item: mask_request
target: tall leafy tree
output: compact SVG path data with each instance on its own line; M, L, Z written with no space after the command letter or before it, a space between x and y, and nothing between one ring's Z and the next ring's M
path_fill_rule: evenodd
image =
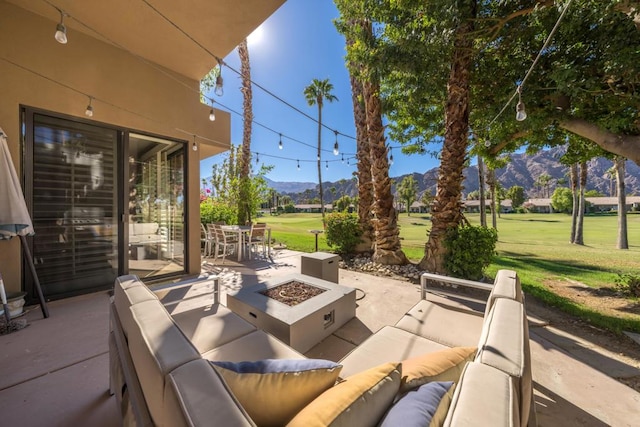
M325 224L325 209L323 197L322 172L321 162L322 140L322 111L325 101L330 102L336 101L339 99L332 94L333 86L328 79L321 80L317 79L313 79L310 85L304 88L304 94L307 101L310 106L316 105L318 109L318 131L317 154L317 164L319 187L319 195L321 207L321 211L323 224Z
M525 192L523 186L513 186L508 189L507 193L507 197L511 200L513 209L514 208L520 207L525 201Z
M410 216L410 208L414 201L416 200L418 191L418 184L412 174L403 179L397 189L398 194L401 199L405 202L407 210L408 216Z

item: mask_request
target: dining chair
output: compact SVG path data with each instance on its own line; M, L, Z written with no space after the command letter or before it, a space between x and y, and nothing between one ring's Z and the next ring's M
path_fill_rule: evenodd
M213 241L212 240L209 231L208 232L207 227L205 224L201 223L201 242L203 249L203 257L206 257L210 255L212 250L212 245Z
M231 248L232 251L235 250L238 240L236 236L225 233L220 224L212 224L214 231L216 243L214 253L214 262L218 257L222 250L222 263L224 264L226 257L228 248Z
M248 240L249 252L249 258L251 258L251 251L253 247L257 251L258 246L262 246L263 257L264 255L266 258L266 249L267 237L266 239L267 223L255 223L251 225L251 229Z
M206 226L206 231L207 239L208 247L207 245L208 251L206 252L206 256L212 256L217 250L217 241L213 223L207 223Z

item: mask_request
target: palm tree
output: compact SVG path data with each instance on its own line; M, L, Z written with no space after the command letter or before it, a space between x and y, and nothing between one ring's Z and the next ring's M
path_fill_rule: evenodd
M237 48L241 63L241 73L243 100L243 137L240 174L240 184L238 206L238 220L239 224L244 224L251 221L251 213L249 207L249 183L251 148L251 142L253 115L252 108L252 91L250 67L249 55L247 43L247 39L244 39Z
M578 201L579 200L577 191L578 187L578 163L572 163L570 167L570 181L572 196L572 216L571 237L570 242L575 244L577 226L578 208L579 210Z
M626 206L626 201L625 184L624 180L625 176L625 167L626 159L621 156L615 156L615 168L617 185L618 203L618 228L617 249L628 249L627 223Z
M584 245L583 232L585 207L585 191L587 180L588 172L587 161L582 161L579 166L580 172L580 182L579 197L578 206L579 204L578 213L576 228L575 239L573 243L580 245Z
M445 273L444 258L446 249L443 241L449 227L458 227L463 221L461 198L462 190L463 173L467 156L470 100L470 80L472 67L473 45L473 34L475 29L476 7L475 2L461 2L459 22L452 36L454 40L447 86L447 98L445 108L445 131L435 199L432 205L432 225L424 256L419 265L423 269L437 273Z
M318 133L317 156L317 163L319 186L319 194L323 225L325 224L325 210L323 196L321 157L321 141L322 119L322 110L324 101L331 102L338 100L337 97L332 94L333 86L328 79L321 80L313 79L310 85L304 88L304 94L307 101L310 106L317 105L318 109Z
M367 135L366 112L362 97L362 85L351 71L350 78L354 116L354 120L356 129L356 146L358 189L358 221L361 232L362 245L355 250L361 250L368 253L371 250L374 239L374 232L371 220L371 212L373 201L373 185L371 173L371 165L369 153L369 147ZM353 43L353 40L347 39L347 44Z

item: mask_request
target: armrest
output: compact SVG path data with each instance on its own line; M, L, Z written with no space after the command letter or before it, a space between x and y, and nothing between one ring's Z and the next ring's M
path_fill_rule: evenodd
M169 296L170 292L178 291L182 289L186 289L185 292L189 292L189 288L196 286L201 282L213 280L213 289L210 294L213 294L213 303L217 305L220 301L220 280L218 275L208 276L205 281L200 278L185 281L174 284L168 284L159 286L155 286L152 290L157 296L163 295L160 299L163 303L163 305L168 306L176 304L183 300L193 298L204 296L204 293L196 292L191 296L187 296L187 294L177 296L177 298ZM167 295L169 300L168 302L163 302L167 300Z
M449 276L442 275L430 273L423 273L421 276L421 298L426 300L427 284L429 280L433 281L455 285L470 287L472 288L485 290L489 292L493 289L493 283L490 284L486 283L451 277Z

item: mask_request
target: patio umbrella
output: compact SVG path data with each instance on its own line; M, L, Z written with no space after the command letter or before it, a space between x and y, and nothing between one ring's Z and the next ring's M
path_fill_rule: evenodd
M16 173L7 144L6 135L1 127L0 129L0 207L0 240L5 240L10 239L17 235L20 239L24 255L33 277L36 290L44 317L47 318L49 315L34 264L32 255L30 251L26 240L26 236L35 234L30 216L22 193L21 186Z

